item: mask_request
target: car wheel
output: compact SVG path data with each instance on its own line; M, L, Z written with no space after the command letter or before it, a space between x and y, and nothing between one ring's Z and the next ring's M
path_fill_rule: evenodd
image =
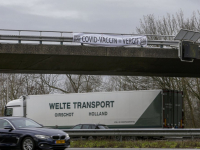
M35 145L33 139L31 137L27 137L23 139L25 140L22 141L22 150L35 150Z

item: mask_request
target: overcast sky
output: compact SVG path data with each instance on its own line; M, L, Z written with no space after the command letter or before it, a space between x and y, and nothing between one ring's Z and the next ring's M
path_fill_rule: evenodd
M186 17L190 17L194 11L200 10L200 0L0 0L0 29L10 29L33 30L50 30L61 31L84 32L93 32L126 33L133 33L139 25L140 20L144 15L153 14L157 17L161 17L167 13L174 14L182 9Z

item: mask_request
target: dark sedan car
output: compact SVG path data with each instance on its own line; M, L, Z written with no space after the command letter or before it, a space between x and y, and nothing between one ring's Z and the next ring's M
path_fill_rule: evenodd
M66 148L70 147L70 138L68 134L60 130L56 129L51 129L43 128L43 126L30 119L21 117L0 117L0 148L1 150L6 148L7 149L18 148L24 150L46 149L60 150L64 150Z
M106 125L102 124L80 124L76 125L73 127L71 128L74 129L109 129ZM82 138L85 138L89 140L95 139L98 137L94 136L82 136ZM73 138L80 138L75 136L74 136Z
M108 127L106 125L102 124L77 124L79 125L75 125L75 126L71 128L74 129L108 129Z

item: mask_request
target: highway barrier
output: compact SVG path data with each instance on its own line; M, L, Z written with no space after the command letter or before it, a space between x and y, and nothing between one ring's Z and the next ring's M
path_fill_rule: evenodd
M171 129L61 129L66 132L71 136L69 137L78 137L101 136L116 136L120 137L120 140L122 140L122 137L128 137L126 136L133 137L166 137L170 136L179 137L191 137L192 139L195 137L200 137L200 129L173 129L169 128Z

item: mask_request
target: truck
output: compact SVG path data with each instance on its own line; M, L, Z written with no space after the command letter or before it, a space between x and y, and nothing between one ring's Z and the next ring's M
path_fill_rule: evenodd
M79 93L63 94L32 95L26 96L22 96L18 99L10 101L6 104L5 109L4 116L21 116L29 118L34 120L46 127L56 128L63 129L68 129L78 124L104 124L111 128L184 128L183 114L184 116L183 107L183 92L174 90L162 90L144 90L126 91L104 92Z

